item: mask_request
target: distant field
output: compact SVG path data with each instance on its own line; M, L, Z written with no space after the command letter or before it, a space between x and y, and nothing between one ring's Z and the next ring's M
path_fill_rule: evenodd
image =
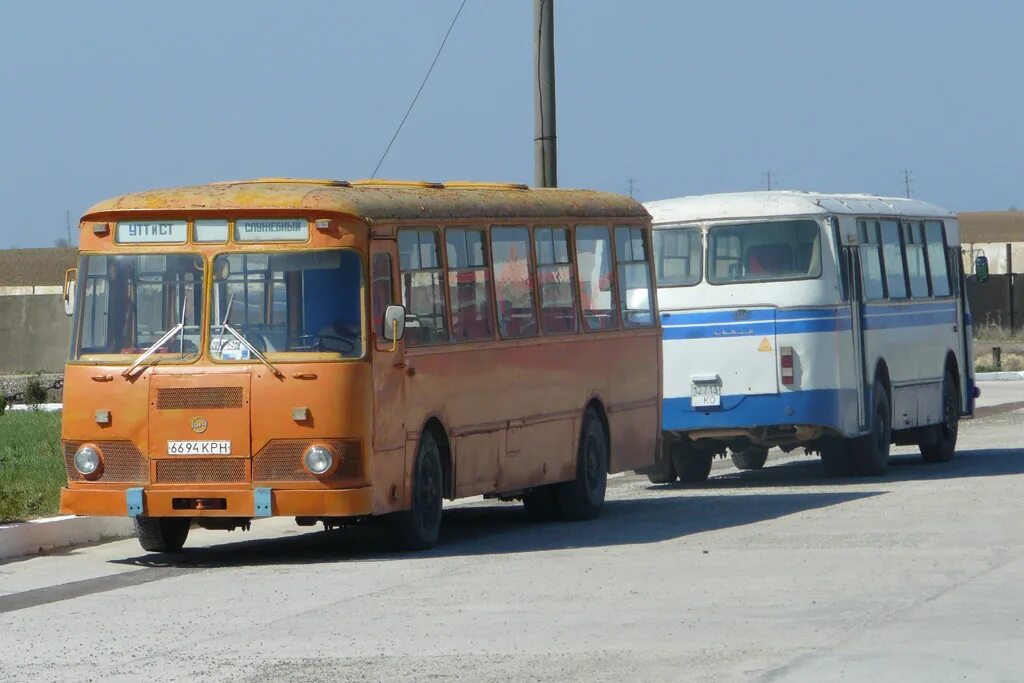
M54 515L59 511L59 491L66 481L66 477L60 443L61 413L29 412L8 412L0 416L0 523Z

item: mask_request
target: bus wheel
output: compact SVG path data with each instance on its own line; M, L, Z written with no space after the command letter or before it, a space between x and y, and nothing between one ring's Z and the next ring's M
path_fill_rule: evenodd
M855 441L838 437L829 440L821 446L820 452L822 464L827 477L842 477L854 474L853 459L853 446Z
M671 450L671 458L673 466L681 481L687 483L697 483L706 481L712 468L713 452L701 450L680 443L676 443Z
M555 488L549 485L537 487L527 492L523 497L524 510L530 520L538 522L551 521L558 518L560 510L559 510L557 494Z
M182 548L187 538L191 524L191 518L183 517L166 517L160 518L136 516L134 520L136 535L142 548L150 552L176 552Z
M735 467L740 470L759 470L765 465L768 454L768 448L760 446L755 446L751 445L738 451L732 451L731 455L731 459Z
M924 460L931 463L948 462L953 458L958 435L959 409L960 400L956 378L947 370L944 378L942 392L943 421L933 428L933 442L920 444L920 449Z
M876 476L885 474L888 468L891 439L891 409L888 394L885 387L881 381L876 379L873 390L872 428L871 433L857 440L854 452L854 461L858 475L863 476Z
M675 440L667 437L663 437L661 445L660 459L656 466L645 473L649 481L654 484L665 484L674 483L678 477L671 456L671 447Z
M411 509L392 514L389 518L397 545L404 550L420 550L432 547L438 542L442 516L443 477L439 447L433 434L428 430L421 436L413 471Z
M609 457L608 439L598 415L589 408L584 415L577 457L576 479L556 485L556 501L560 510L561 517L571 520L579 520L592 519L600 513L605 498Z

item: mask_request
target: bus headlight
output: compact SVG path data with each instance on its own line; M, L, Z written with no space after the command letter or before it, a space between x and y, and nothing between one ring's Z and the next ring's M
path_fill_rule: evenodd
M99 477L102 472L103 466L103 462L101 453L97 447L91 444L84 444L78 448L74 457L74 465L76 470L86 479L94 479Z
M313 445L306 449L303 458L305 467L313 474L317 476L322 476L332 471L335 459L333 455L329 449L320 445Z

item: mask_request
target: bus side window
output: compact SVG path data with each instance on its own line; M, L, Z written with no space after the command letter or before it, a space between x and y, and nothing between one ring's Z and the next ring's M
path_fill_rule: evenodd
M540 308L541 326L543 333L548 334L572 333L578 330L575 297L576 286L569 249L567 228L543 228L537 227L534 236Z
M622 318L626 327L646 327L653 325L652 302L648 263L648 252L643 228L616 226L615 230L617 269L619 288L619 299Z
M881 220L879 223L887 289L889 299L907 298L907 288L900 236L899 223L894 220Z
M910 293L913 298L929 298L929 285L925 259L923 235L923 225L919 222L911 222L902 224L904 246L910 287Z
M375 253L372 258L371 269L372 323L372 331L376 337L381 338L383 334L382 326L384 313L388 305L392 304L392 285L391 262L390 253Z
M925 221L925 227L926 249L933 296L940 297L949 296L951 292L942 221Z
M534 290L531 274L529 229L525 227L504 227L494 226L491 231L495 294L498 316L498 326L502 338L518 338L537 335L537 323L534 305Z
M494 325L490 294L490 270L487 263L486 244L483 231L478 229L461 229L447 228L446 235L449 297L452 315L452 336L454 342L494 339Z
M864 293L866 300L879 300L885 298L885 293L881 259L881 248L877 230L877 221L858 221L861 243L860 248L861 273Z
M611 246L608 227L600 225L579 226L575 229L576 259L579 283L581 308L586 331L610 330L618 328L618 313L614 302L615 294L612 286L611 257Z
M437 231L432 229L399 229L398 234L402 298L407 314L405 337L408 346L417 346L447 343L449 338L445 292Z

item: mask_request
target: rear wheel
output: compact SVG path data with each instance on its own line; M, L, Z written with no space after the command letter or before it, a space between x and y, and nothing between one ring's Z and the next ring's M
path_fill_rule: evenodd
M958 433L960 398L956 377L948 369L943 380L942 395L942 422L933 427L932 442L920 444L921 454L925 461L932 463L949 462L954 456Z
M581 520L595 518L600 512L605 498L609 457L608 439L601 422L594 410L588 409L584 415L577 457L576 478L572 481L557 484L555 488L556 500L561 517L571 520Z
M731 460L736 468L742 470L757 470L763 468L766 462L768 455L768 448L761 446L754 446L752 445L737 451L732 451L731 456Z
M671 458L671 450L674 440L668 437L663 436L660 447L661 451L659 460L654 469L648 470L646 475L650 482L656 484L667 484L675 482L678 477Z
M420 550L432 547L437 543L441 526L443 477L439 447L433 434L428 430L421 436L413 471L411 509L390 515L390 521L396 542L400 548L407 550Z
M862 476L876 476L885 474L888 468L891 439L891 405L886 387L881 381L876 379L873 390L872 428L871 433L858 439L854 451L854 462L857 473Z
M842 438L833 438L821 446L821 459L826 475L830 477L842 477L854 474L853 457L853 440Z
M188 536L192 519L185 517L166 517L160 518L137 516L134 519L136 534L140 544L143 549L150 552L176 552L182 548Z
M696 483L706 481L712 468L713 453L709 451L703 451L680 443L672 445L671 456L673 466L681 481L688 483Z

